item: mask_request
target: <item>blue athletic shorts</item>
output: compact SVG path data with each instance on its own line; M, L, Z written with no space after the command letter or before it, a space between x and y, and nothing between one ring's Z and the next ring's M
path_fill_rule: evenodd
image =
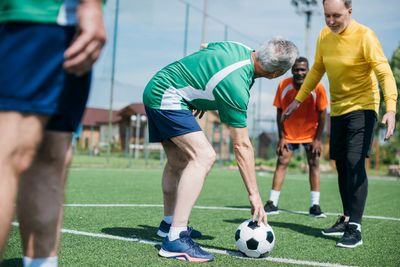
M296 144L288 143L287 142L289 149L290 150L294 151L294 150L298 149L300 144ZM311 143L306 143L302 144L304 147L307 153L311 152L310 147L309 147Z
M24 23L9 22L0 24L0 110L44 114L52 115L45 129L55 131L74 132L78 127L86 105L90 87L91 73L87 74L79 78L66 72L62 67L64 59L63 54L73 38L75 27L65 27L54 24Z
M145 105L145 110L148 117L149 131L149 142L161 142L169 138L193 132L202 131L195 118L193 114L188 110L159 110L150 108Z

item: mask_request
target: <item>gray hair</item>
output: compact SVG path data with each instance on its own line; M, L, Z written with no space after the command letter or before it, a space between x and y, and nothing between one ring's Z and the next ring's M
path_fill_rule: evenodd
M285 71L289 70L293 65L295 61L299 56L299 52L296 46L292 42L287 39L280 36L275 36L260 47L256 52L256 60L260 62L264 70L272 72L278 69Z
M348 9L352 7L352 0L342 0L344 3L346 8ZM323 6L324 4L326 0L323 0Z

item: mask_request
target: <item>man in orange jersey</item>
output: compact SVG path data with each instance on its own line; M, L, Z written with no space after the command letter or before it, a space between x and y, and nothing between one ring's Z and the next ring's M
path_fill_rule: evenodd
M395 117L397 98L397 90L395 81L391 70L378 39L373 31L351 19L352 11L352 0L323 0L325 19L327 27L322 30L318 39L314 65L300 89L295 99L281 116L284 122L298 106L311 92L326 72L330 82L331 120L330 147L330 158L336 161L338 176L339 189L342 202L344 215L331 227L323 230L322 235L343 235L336 245L340 247L353 248L363 243L361 235L361 223L368 191L368 181L365 166L365 158L369 156L376 126L380 100L380 94L377 79L381 86L386 106L386 113L383 117L382 124L387 124L388 129L384 141L388 140L393 134L395 123Z
M284 180L287 166L293 154L294 150L298 148L300 143L304 146L307 152L307 157L309 168L309 175L311 191L311 204L309 216L318 217L326 217L319 206L320 192L320 182L319 159L321 152L321 138L326 118L326 110L328 102L324 86L320 81L315 89L299 107L289 120L283 123L280 116L295 98L309 70L308 61L305 57L300 57L295 63L292 68L293 77L285 79L279 84L273 105L277 107L277 118L279 133L279 140L277 150L278 159L269 200L264 207L266 214L278 214L278 203L281 187Z

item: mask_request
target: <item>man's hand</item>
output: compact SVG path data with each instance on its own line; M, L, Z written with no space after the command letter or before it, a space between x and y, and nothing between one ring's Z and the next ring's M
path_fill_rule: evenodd
M387 124L387 131L386 135L384 139L384 141L387 141L393 134L395 126L395 112L393 111L387 111L387 113L383 116L382 123L383 124Z
M278 144L277 149L276 151L278 156L282 155L283 153L283 149L286 149L287 152L289 152L289 148L287 143L286 142L285 138L280 138Z
M255 195L249 195L249 198L251 206L251 213L253 216L253 217L252 221L254 222L257 218L258 215L258 221L257 225L260 225L262 220L266 226L267 224L267 216L264 210L264 207L261 198L259 194Z
M283 113L281 119L282 123L289 119L290 115L297 109L301 102L297 101L299 100L294 99L293 101L286 109Z
M318 157L316 156L320 157L322 149L321 151L321 144L320 140L316 139L314 139L309 146L310 147L310 151L313 155L314 158Z
M99 56L106 40L106 30L104 26L101 5L101 1L97 0L82 0L77 9L77 16L78 22L76 26L76 31L72 43L64 54L64 61L63 66L67 72L74 74L77 76L81 76L90 71L93 65Z
M207 111L205 110L193 110L192 114L194 111L194 117L197 117L199 114L199 119L201 119Z

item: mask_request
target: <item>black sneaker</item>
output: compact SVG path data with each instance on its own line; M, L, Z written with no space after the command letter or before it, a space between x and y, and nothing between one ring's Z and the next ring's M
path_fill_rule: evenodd
M270 215L271 214L279 214L278 207L273 205L273 202L269 200L268 200L265 206L264 207L265 212Z
M345 215L344 215L340 217L332 227L321 231L323 235L343 235L345 230L348 223L346 221L345 223L346 217Z
M336 245L337 247L354 248L358 246L363 244L361 233L358 229L357 225L351 224L347 224L347 226L343 236L337 243Z
M318 205L314 205L310 208L309 215L310 216L318 218L326 218L326 216L321 210L320 206Z
M157 234L159 236L165 238L168 234L171 226L172 225L167 223L163 220L160 224ZM203 234L199 231L192 229L191 229L190 233L190 237L193 238L200 238L202 235ZM189 227L187 227L187 228L189 232Z

